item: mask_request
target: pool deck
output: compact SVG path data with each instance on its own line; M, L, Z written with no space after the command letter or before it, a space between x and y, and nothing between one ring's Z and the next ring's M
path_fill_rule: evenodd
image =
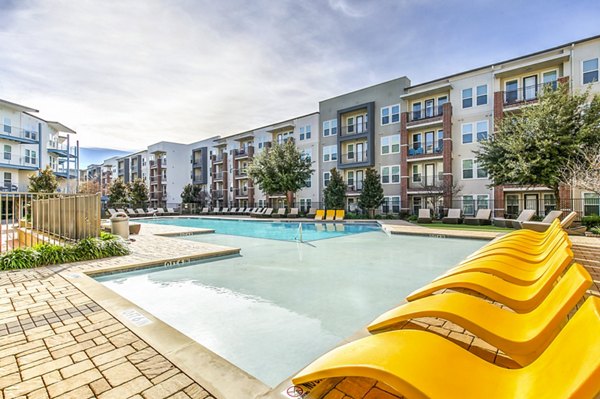
M148 225L144 224L140 235L132 236L131 255L89 262L0 273L0 398L134 398L138 399L165 398L249 398L261 397L284 398L279 387L271 392L261 383L90 278L89 274L156 265L177 265L201 258L237 254L239 249L164 237L170 236L211 233L206 230L163 225ZM385 399L400 398L391 389L376 381L362 378L347 378L324 381L307 397L331 399ZM510 367L510 362L493 347L457 326L439 319L430 318L408 323L402 328L426 329L444 335L485 359ZM572 237L576 260L586 266L596 282L589 294L600 295L600 238ZM451 237L462 237L460 232L422 227L381 220L382 227L393 234L424 234ZM470 232L472 238L491 239L490 232ZM367 334L363 331L356 336Z

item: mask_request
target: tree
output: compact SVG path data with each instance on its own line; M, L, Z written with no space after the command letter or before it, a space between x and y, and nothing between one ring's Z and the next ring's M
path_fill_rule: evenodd
M184 186L183 190L180 196L181 196L183 204L184 203L196 203L200 202L200 193L201 191L199 186L191 184L186 184L188 185Z
M142 207L149 201L148 194L148 189L145 183L142 179L138 178L133 181L133 182L129 184L128 188L129 192L129 196L131 204L136 207Z
M570 160L563 171L561 178L563 184L573 185L575 187L585 191L590 191L600 195L600 146L581 150L581 156Z
M295 193L306 186L306 182L310 177L314 171L311 167L312 163L311 159L303 155L294 144L293 140L290 139L282 145L275 143L272 148L266 150L254 157L248 168L248 175L259 187L262 191L268 195L273 195L277 193L286 193L288 201L290 205L294 202Z
M55 175L50 166L46 166L46 167L43 171L42 169L38 175L31 175L29 180L28 192L45 193L53 193L57 191L59 185Z
M344 181L341 173L338 172L336 168L332 168L330 172L330 180L328 185L324 190L324 195L325 205L326 209L344 209L346 201L346 194L347 186Z
M552 189L558 202L560 184L564 177L564 172L568 163L581 160L581 149L594 147L600 144L600 95L590 96L589 92L570 94L568 84L561 84L554 90L550 85L541 93L538 104L524 107L516 114L504 117L497 125L496 134L481 143L481 149L475 152L480 166L487 170L493 186L508 184L516 184L526 186L545 186Z
M108 201L110 205L117 206L125 204L129 202L129 192L128 187L121 178L117 178L117 179L113 181L110 185L108 189L109 193L109 199Z
M376 170L372 168L368 168L366 171L363 183L363 189L359 197L358 202L359 205L362 209L367 210L369 218L373 218L375 209L380 206L383 202L384 197L383 192L383 188L380 181L380 177Z
M79 193L84 194L95 194L100 192L100 186L97 180L89 180L89 181L81 182L79 186Z

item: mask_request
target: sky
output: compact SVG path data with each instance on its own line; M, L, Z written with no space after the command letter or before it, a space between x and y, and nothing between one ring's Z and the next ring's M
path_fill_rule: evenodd
M135 151L162 140L187 143L216 135L229 135L317 111L319 101L347 92L407 75L414 84L600 34L600 1L504 0L391 0L373 1L351 0L25 0L0 0L0 98L39 109L41 117L59 121L77 131L81 146Z

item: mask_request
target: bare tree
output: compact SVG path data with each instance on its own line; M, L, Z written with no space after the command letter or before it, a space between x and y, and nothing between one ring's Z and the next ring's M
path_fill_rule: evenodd
M444 179L441 179L429 185L424 183L422 188L420 189L423 193L422 195L428 198L431 203L430 205L439 218L443 216L445 206L452 207L452 199L464 188L456 182L450 183ZM447 198L447 204L444 204L444 198Z
M562 172L561 178L562 184L571 185L579 189L596 193L600 195L600 146L596 146L581 151L581 156L569 161Z

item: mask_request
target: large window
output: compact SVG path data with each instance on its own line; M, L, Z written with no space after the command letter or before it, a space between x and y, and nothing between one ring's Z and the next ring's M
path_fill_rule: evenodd
M593 59L583 61L583 84L586 84L596 82L599 80L599 61L597 57Z
M474 176L474 163L473 159L463 159L462 162L462 178L465 179L472 179Z
M422 134L420 133L416 133L412 135L412 142L413 148L414 150L418 150L421 149L422 145Z
M381 168L381 180L382 184L397 183L399 183L400 179L400 167L399 165L396 165L392 166L386 166Z
M461 127L462 133L462 143L465 144L472 143L473 141L473 125L470 123L465 123L467 124L462 124L462 129Z
M487 84L483 84L485 85L481 85L477 86L476 90L477 94L476 104L479 106L480 105L486 105L488 101L488 91Z
M308 148L303 150L302 150L301 154L303 159L313 160L312 159L312 148Z
M37 164L37 156L36 151L26 149L25 152L25 162L28 163L33 164Z
M307 126L302 126L300 127L299 140L304 141L302 140L307 140L311 138L311 125L305 125Z
M6 118L6 116L3 120L3 132L6 133L10 134L12 129L11 128L11 122L10 118Z
M386 107L381 107L381 125L385 125L394 123L398 123L400 119L400 104L395 104L397 105L393 105Z
M330 181L330 172L324 172L323 175L324 186L327 187Z
M323 123L323 136L337 135L337 119L331 119L333 120L325 121Z
M416 164L417 165L413 165L412 170L412 182L416 182L415 183L423 181L422 180L422 175L420 165Z
M400 197L398 196L385 196L382 203L381 208L382 212L385 213L399 213L400 211Z
M473 106L473 90L472 88L462 89L462 107L465 108L469 108Z
M349 117L348 119L347 117L347 133L354 133L355 129L355 124L354 119L353 117Z
M354 171L348 171L347 174L347 185L350 186L354 186Z
M337 159L337 145L333 145L331 146L327 146L323 147L323 161L325 162L332 161L336 161Z
M10 188L12 185L12 173L8 172L4 172L3 177L4 183L4 187Z
M480 121L476 123L477 133L477 140L478 142L483 141L488 139L488 121Z
M600 215L600 196L595 193L584 193L584 216Z
M12 158L12 147L9 145L4 145L4 154L3 159L6 160L11 160Z
M308 212L310 209L312 205L312 200L310 199L305 198L301 198L299 202L300 202L300 212Z
M421 119L421 104L419 101L418 103L414 103L412 106L412 116L413 120L416 120Z
M383 155L393 153L400 153L400 135L393 135L391 136L385 136L381 138L381 154Z

